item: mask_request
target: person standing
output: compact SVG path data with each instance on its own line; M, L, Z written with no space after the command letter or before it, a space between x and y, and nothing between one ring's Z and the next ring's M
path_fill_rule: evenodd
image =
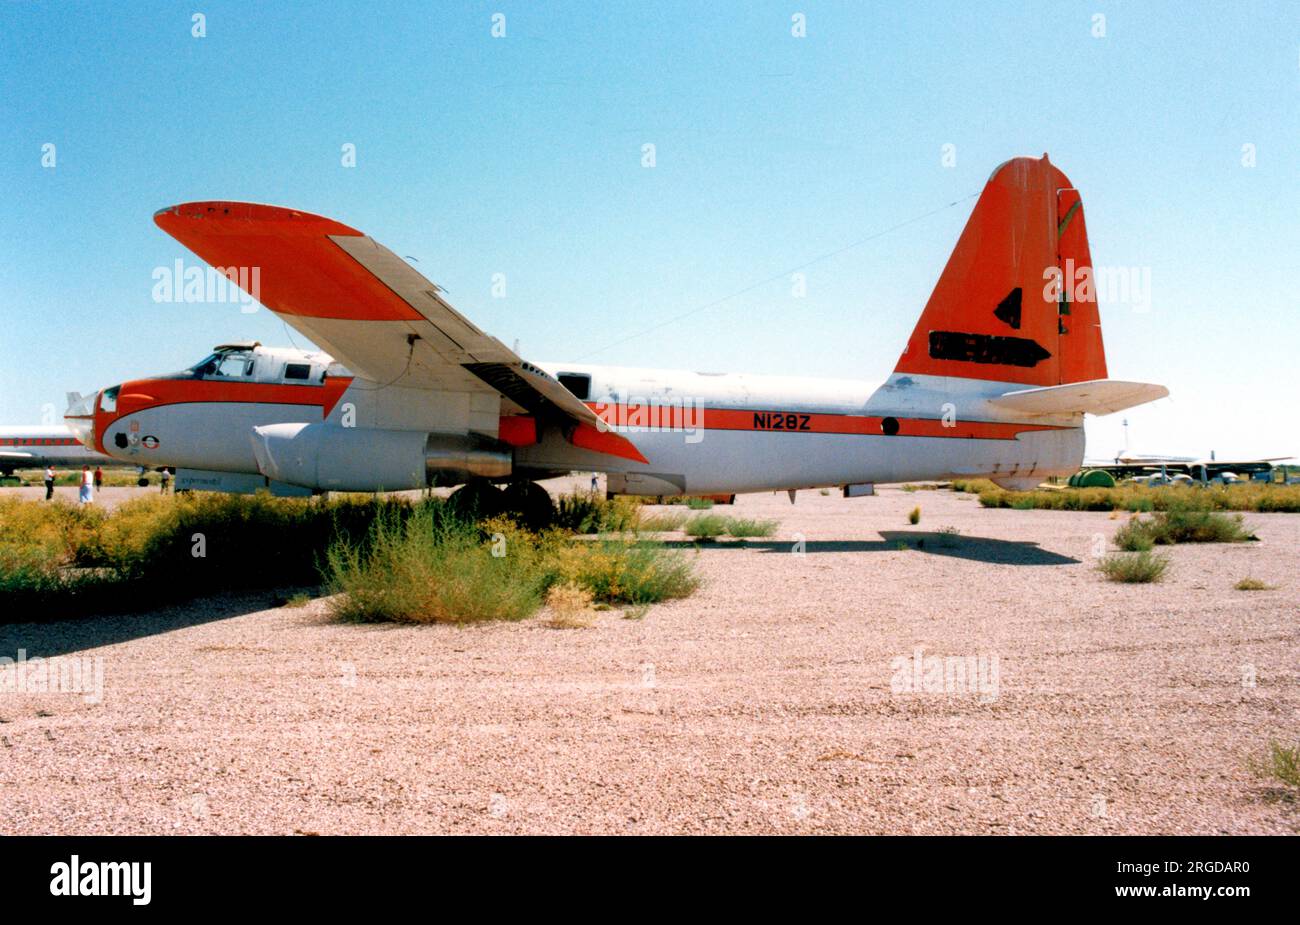
M94 476L93 478L95 491L97 492L101 490L103 486L103 475L102 468L97 465L94 471Z
M93 503L93 493L94 477L88 466L83 466L80 485L79 498L79 503Z
M51 500L53 497L55 480L56 476L52 466L47 466L44 473L44 482L46 491L45 500Z
M168 468L164 467L161 471L161 494L168 494L170 486L171 474Z

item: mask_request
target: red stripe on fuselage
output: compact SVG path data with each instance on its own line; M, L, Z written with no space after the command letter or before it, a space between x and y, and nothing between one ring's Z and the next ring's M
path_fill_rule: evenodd
M321 408L322 419L327 418L353 381L352 377L326 377L325 382L320 385L267 383L179 378L146 379L126 382L120 388L115 412L95 411L95 443L99 451L108 454L103 444L104 433L114 421L131 414L157 407L190 403L233 403L317 406Z
M613 427L646 427L664 430L682 430L686 429L862 435L884 435L883 423L889 416L876 416L747 409L707 408L688 410L675 405L587 403L589 408ZM1049 425L953 420L950 424L941 419L895 417L898 424L897 436L1013 440L1022 432L1069 429L1058 425Z

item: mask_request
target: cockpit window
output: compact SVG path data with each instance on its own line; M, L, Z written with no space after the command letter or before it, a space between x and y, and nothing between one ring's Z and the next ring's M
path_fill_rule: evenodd
M309 364L288 363L285 367L284 376L285 380L296 380L305 381L309 379L311 368Z
M233 352L224 351L212 354L190 369L190 373L197 378L248 378L253 375L255 361L252 355L246 352Z
M251 376L253 369L253 361L247 354L227 354L220 359L214 372L215 375L230 378Z
M115 412L118 395L121 387L120 385L103 390L100 395L100 410L106 412Z
M210 355L191 368L190 371L194 376L201 378L214 372L221 358L219 354L213 354Z

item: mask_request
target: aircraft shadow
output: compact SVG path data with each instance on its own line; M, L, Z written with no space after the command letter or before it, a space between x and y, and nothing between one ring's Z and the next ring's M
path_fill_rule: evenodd
M1041 548L1036 543L960 535L956 536L920 531L880 531L881 540L809 540L804 542L804 551L811 554L845 552L897 552L900 543L905 543L910 550L994 564L1035 566L1048 565L1077 564L1080 560ZM747 549L773 553L790 553L794 544L788 540L750 539L745 541L729 540L697 544L712 549ZM666 545L682 548L693 548L697 542L686 540L667 541Z
M27 659L38 657L47 658L119 643L235 617L273 607L282 595L273 590L252 593L224 594L202 597L146 612L77 617L41 622L11 623L0 625L0 656L16 658L19 649L25 650Z

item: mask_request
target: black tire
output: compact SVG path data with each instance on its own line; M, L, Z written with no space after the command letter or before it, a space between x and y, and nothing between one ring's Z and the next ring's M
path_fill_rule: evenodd
M502 493L505 503L505 511L517 519L520 524L528 530L539 531L553 526L556 514L553 502L548 492L539 483L528 481L522 481L509 483Z
M500 515L506 511L505 497L502 492L485 479L473 479L451 493L448 498L447 503L452 512L466 520L477 521Z

